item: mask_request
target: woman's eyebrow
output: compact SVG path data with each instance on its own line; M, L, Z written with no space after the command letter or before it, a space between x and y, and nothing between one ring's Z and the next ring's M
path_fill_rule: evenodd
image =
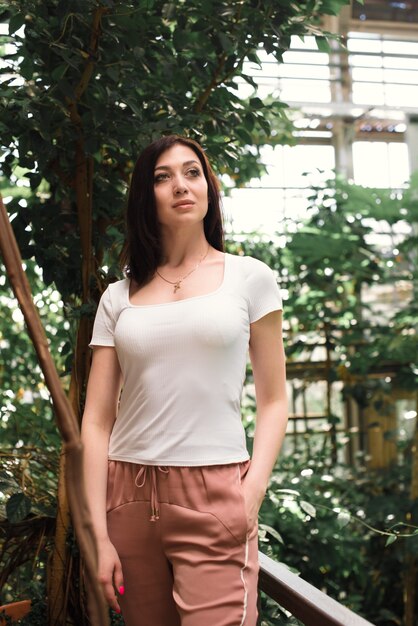
M185 162L182 164L183 167L187 166L191 164L195 164L200 165L200 164L198 161L194 160L190 160ZM171 170L171 167L167 165L159 165L161 166L156 166L155 170L159 169L170 170Z

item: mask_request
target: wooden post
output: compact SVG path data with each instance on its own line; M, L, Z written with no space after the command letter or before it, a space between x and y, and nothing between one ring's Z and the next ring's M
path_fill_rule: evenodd
M397 457L396 441L394 436L388 436L388 433L396 431L396 415L393 398L391 396L381 395L373 398L371 402L364 412L366 416L368 428L368 451L370 456L369 465L370 469L382 469L389 466L396 461ZM381 408L376 408L376 403L380 400Z
M66 456L66 484L72 518L81 552L85 560L89 585L92 592L88 597L89 610L92 626L105 626L108 622L108 613L96 575L97 569L97 550L84 486L82 446L78 421L69 401L63 390L59 376L48 348L48 341L40 320L37 308L33 303L29 283L23 270L21 255L5 208L0 195L0 249L12 288L24 316L28 331L35 348L42 371L53 402L57 423L64 442L64 452Z

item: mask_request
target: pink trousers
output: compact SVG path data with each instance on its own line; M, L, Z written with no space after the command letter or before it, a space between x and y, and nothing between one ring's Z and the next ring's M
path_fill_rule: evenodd
M257 626L258 527L248 530L241 482L249 468L250 461L235 464L192 467L174 467L139 465L127 462L109 461L107 516L109 535L121 559L125 590L119 601L126 626Z

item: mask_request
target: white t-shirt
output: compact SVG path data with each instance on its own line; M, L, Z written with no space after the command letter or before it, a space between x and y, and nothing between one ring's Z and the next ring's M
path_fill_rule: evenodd
M150 305L132 305L129 299L129 278L110 284L102 296L97 312L90 346L115 346L123 377L123 385L117 417L110 437L109 459L152 465L197 466L242 462L249 458L241 416L241 399L245 375L251 323L282 306L279 290L273 272L266 264L251 257L226 254L223 281L220 287L211 293L174 302Z

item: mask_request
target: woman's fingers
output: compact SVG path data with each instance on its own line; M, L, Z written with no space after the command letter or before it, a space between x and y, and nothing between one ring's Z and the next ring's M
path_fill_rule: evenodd
M124 595L125 591L123 576L121 564L119 559L117 559L114 570L114 583L118 593L121 595Z
M118 613L120 613L120 607L116 596L114 587L113 582L113 577L107 574L99 575L99 581L102 587L103 591L106 601L112 609Z
M105 546L100 546L99 553L99 566L98 579L102 587L105 598L111 608L118 613L121 613L117 595L115 591L115 586L121 596L124 592L124 587L121 563L119 558L113 545L110 543Z
M258 519L258 515L262 500L259 493L255 490L251 488L251 484L246 484L245 479L242 483L242 487L247 518L247 532L251 531L254 527Z

